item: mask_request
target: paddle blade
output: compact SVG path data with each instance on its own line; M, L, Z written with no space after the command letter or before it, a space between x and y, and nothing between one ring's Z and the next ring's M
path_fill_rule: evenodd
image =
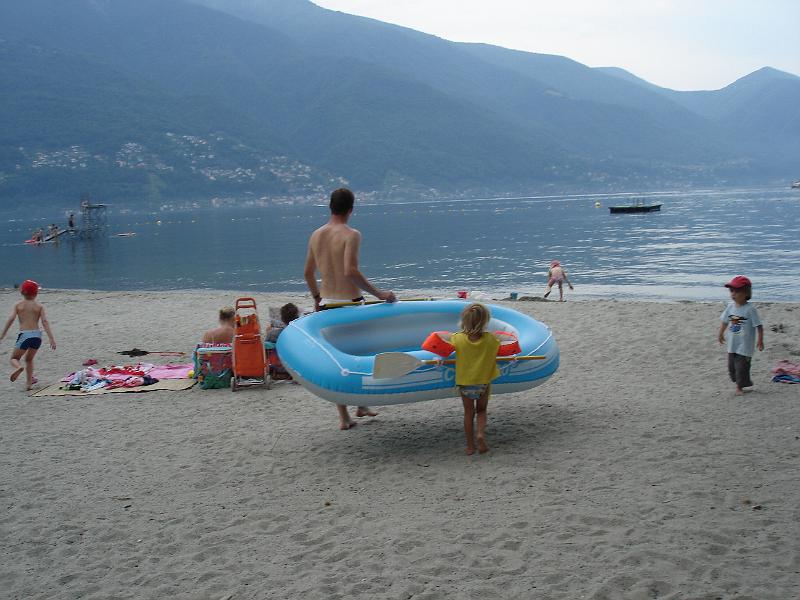
M373 370L373 379L388 379L401 377L413 371L423 363L412 355L400 352L389 352L376 355Z

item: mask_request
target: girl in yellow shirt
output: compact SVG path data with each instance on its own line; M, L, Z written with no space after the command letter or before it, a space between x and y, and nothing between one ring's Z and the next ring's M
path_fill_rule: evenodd
M500 375L496 360L501 341L493 334L485 331L490 319L490 312L485 306L475 303L466 307L461 316L461 331L450 336L449 342L455 347L456 357L456 383L460 392L464 408L464 426L467 445L466 453L471 456L475 451L474 421L477 421L477 446L480 453L486 453L489 449L485 434L487 419L487 408L490 395L490 382Z

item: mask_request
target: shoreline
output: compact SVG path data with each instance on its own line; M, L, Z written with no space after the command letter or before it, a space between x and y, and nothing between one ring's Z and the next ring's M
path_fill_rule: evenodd
M754 389L738 400L727 377L725 351L715 341L723 300L717 303L624 301L498 302L534 316L552 329L561 351L560 369L544 384L529 391L493 396L489 404L488 455L465 456L461 404L457 398L385 407L350 431L339 431L335 407L295 385L278 383L270 390L187 390L75 397L28 397L21 386L7 381L8 357L17 325L2 344L0 490L6 508L3 524L6 557L0 568L0 585L8 598L82 598L278 599L483 597L487 599L538 597L558 600L622 598L795 597L800 566L798 386L769 382L768 371L778 359L800 362L800 303L756 303L764 323L766 349L753 360ZM56 335L58 350L41 349L37 358L37 375L44 386L91 357L104 364L125 359L116 352L135 347L152 351L191 350L202 331L215 324L217 309L237 296L231 291L104 292L43 290L40 296ZM262 324L269 307L308 296L257 293ZM19 294L13 290L1 290L0 301L7 309Z
M176 295L193 294L229 294L234 298L252 296L287 298L296 303L308 300L308 305L314 306L307 292L289 291L270 291L205 288L114 290L77 288L46 288L42 286L40 290L46 293L125 294L172 294ZM585 295L575 291L565 292L565 303L590 303L599 302L671 304L726 304L729 300L726 289L722 288L718 299L673 298L666 297L660 298L630 296L622 298L594 295ZM504 295L475 290L478 296L466 298L468 300L478 302L521 304L558 303L556 287L547 300L541 296L519 291L517 300L512 299L508 291ZM395 290L400 300L423 297L434 300L457 299L457 291L453 290L448 295L441 290L437 291L403 290ZM794 300L770 299L762 300L754 298L753 302L759 306L800 304L800 299ZM19 293L16 287L0 287L0 295L8 293ZM368 295L367 300L375 299Z

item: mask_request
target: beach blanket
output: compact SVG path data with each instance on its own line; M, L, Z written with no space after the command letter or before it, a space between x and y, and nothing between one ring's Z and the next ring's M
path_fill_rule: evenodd
M800 383L800 364L791 362L787 360L783 360L778 362L771 372L773 375L772 382L788 383L791 384Z
M126 387L113 387L115 388L103 387L86 392L79 390L65 389L63 383L59 381L34 392L30 395L33 397L54 396L85 396L112 393L131 393L157 391L177 391L186 390L192 387L196 382L194 379L165 379L148 386Z
M67 375L61 380L65 387L84 392L90 392L105 388L109 389L120 388L133 388L141 386L150 386L161 380L182 379L188 378L194 367L192 363L174 365L170 364L157 366L149 363L138 363L134 365L114 365L107 367L88 366L83 369Z

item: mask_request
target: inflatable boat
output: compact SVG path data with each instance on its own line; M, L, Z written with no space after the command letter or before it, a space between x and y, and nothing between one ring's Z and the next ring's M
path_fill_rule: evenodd
M367 406L399 404L457 396L454 365L423 364L439 357L420 348L428 335L435 331L458 331L461 312L468 303L462 300L442 300L388 303L340 308L317 312L291 322L278 338L277 351L284 366L298 382L315 395L334 403ZM521 350L520 356L541 356L542 360L528 360L497 362L502 375L492 382L492 394L500 394L525 390L543 383L558 369L559 351L552 333L546 325L522 313L502 306L487 305L493 315L487 330L511 332L517 336ZM374 377L375 356L388 352L401 352L418 359L421 366L404 375L390 379Z

